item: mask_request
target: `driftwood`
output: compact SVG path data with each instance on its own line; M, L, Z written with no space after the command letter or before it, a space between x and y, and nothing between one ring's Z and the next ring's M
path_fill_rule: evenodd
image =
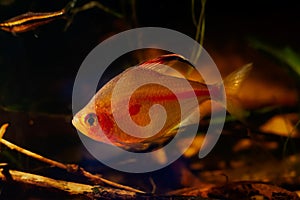
M32 186L40 189L45 191L45 193L50 192L64 193L70 196L76 196L85 197L85 199L94 199L103 198L112 199L117 198L128 199L132 199L136 197L136 193L134 192L118 189L98 186L94 186L90 185L54 179L34 174L14 170L2 169L0 171L0 179L10 184L14 184L15 183L27 186L28 187Z
M116 183L103 178L98 175L94 175L75 164L64 164L47 158L18 146L2 138L9 124L4 124L0 129L0 142L4 145L13 150L15 150L28 156L55 167L66 170L68 172L82 175L88 179L92 183L96 185L101 184L105 184L114 188L106 188L99 186L95 186L52 179L47 177L42 176L24 172L13 170L9 170L7 165L4 164L0 165L2 168L0 172L0 179L7 182L11 183L15 182L27 185L35 186L45 188L50 188L62 191L67 193L71 195L83 195L95 198L95 192L97 193L96 196L100 194L107 194L109 198L117 197L128 198L133 198L136 193L146 193L142 191L128 186L127 186Z
M116 183L103 178L98 175L95 175L74 164L64 164L44 157L40 155L22 148L2 138L9 124L4 124L0 129L0 143L12 149L55 167L66 170L68 173L83 176L90 182L87 184L79 183L62 180L58 180L51 178L26 172L9 169L8 165L4 163L0 163L0 182L5 183L6 188L10 188L9 192L5 191L0 193L0 199L3 198L2 193L8 193L15 195L19 198L24 199L22 195L33 196L42 196L42 199L47 196L47 199L55 199L59 198L92 200L99 199L160 199L164 200L175 199L211 199L241 199L245 198L270 199L300 199L296 192L291 192L279 187L266 183L254 181L230 182L225 183L223 186L212 185L207 188L186 188L171 192L166 195L160 195L149 193L127 186ZM27 189L22 191L21 198L15 191L20 186ZM35 194L38 190L40 194Z
M0 143L13 150L15 150L28 156L55 167L66 170L68 172L82 175L88 179L93 185L71 182L62 180L58 180L43 176L25 172L9 169L8 165L4 163L0 164L0 180L12 186L13 187L19 185L25 186L27 188L33 188L33 191L37 189L41 190L45 196L55 193L62 195L71 196L75 198L86 199L157 199L189 199L197 199L202 200L202 197L174 195L157 196L153 194L147 194L143 191L127 186L116 183L103 178L98 175L94 175L75 164L64 164L47 158L18 146L2 138L9 124L4 124L0 129ZM106 187L98 185L99 183L108 185Z
M111 186L122 189L139 193L145 193L145 192L126 186L110 181L101 177L97 175L92 174L75 164L65 164L49 159L38 154L25 149L14 144L2 138L8 126L8 124L4 124L0 129L0 142L9 148L13 150L15 150L28 156L55 167L66 170L69 172L76 173L80 174L84 176L93 183L97 184L104 183Z
M27 187L33 187L35 191L37 189L43 191L43 196L47 196L47 194L56 193L59 197L66 196L76 199L78 198L87 200L94 199L139 199L143 200L150 199L160 199L164 200L179 199L185 200L190 199L196 199L201 200L206 199L199 196L181 195L158 196L153 194L143 194L125 190L99 186L99 185L94 186L90 185L54 179L34 174L13 170L9 170L4 167L4 168L0 170L0 180L6 182L11 185L17 184L22 185Z
M201 197L202 195L211 197L213 199L239 199L247 197L247 198L268 199L283 199L300 200L296 193L290 192L279 187L263 183L255 182L238 182L226 184L221 187L213 187L205 191L195 188L188 188L179 191L172 194L159 196L152 194L142 194L115 188L104 187L97 185L96 186L53 179L46 177L29 173L13 170L9 170L5 167L0 170L0 180L8 183L12 185L15 184L21 184L27 187L32 187L35 189L40 188L45 196L50 193L56 193L60 197L63 195L77 199L77 198L84 199L127 199L161 199L165 200L178 199L200 199L198 200L207 199Z

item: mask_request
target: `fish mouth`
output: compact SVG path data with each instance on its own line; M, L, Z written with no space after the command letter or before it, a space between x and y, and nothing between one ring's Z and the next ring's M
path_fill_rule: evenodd
M81 133L86 134L86 130L87 131L83 124L82 123L80 119L81 118L75 115L72 120L72 123L75 128L81 132Z

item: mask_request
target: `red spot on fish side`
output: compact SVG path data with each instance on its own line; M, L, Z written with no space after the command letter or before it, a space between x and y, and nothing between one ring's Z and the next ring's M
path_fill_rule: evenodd
M198 90L194 90L194 91L196 95L196 96L200 97L205 96L210 96L209 90L207 89L200 89Z
M110 137L112 133L112 131L114 124L110 117L105 113L100 113L102 114L98 115L98 120L100 125L102 129L102 130L107 137Z
M129 112L130 116L132 116L138 114L140 110L141 106L140 104L132 104L134 105L130 105L129 108Z

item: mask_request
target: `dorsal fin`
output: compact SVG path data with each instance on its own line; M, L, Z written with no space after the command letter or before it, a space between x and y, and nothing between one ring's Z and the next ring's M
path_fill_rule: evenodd
M204 81L203 79L193 64L188 61L187 59L182 56L178 54L166 54L153 59L149 60L138 65L138 67L141 67L149 69L160 73L166 75L182 78L184 78L191 81L194 81L203 83ZM174 71L169 68L171 68L179 72L181 74L175 73L172 72Z

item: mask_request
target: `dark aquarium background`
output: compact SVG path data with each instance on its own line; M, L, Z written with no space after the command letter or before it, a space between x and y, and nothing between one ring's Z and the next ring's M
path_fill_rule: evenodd
M81 143L76 130L71 123L72 115L72 88L78 70L88 53L101 42L113 35L132 28L149 26L169 28L183 33L193 38L196 38L196 28L192 19L192 1L186 0L176 1L166 0L162 1L154 0L139 1L133 0L120 0L104 1L97 0L102 4L120 14L121 19L99 8L88 9L75 15L69 27L65 30L66 24L70 18L56 20L27 32L14 34L0 30L0 123L10 123L4 138L20 146L63 163L76 163L88 170L111 180L150 192L155 184L157 193L162 194L185 187L200 187L204 183L221 183L227 179L213 174L222 171L230 181L239 180L266 180L277 184L291 191L300 190L299 173L299 135L300 39L300 14L297 2L287 1L225 1L207 0L205 11L205 32L203 45L215 62L224 77L234 70L250 62L254 65L248 81L242 87L239 96L245 109L250 110L251 114L246 120L246 125L228 116L223 133L214 150L205 158L200 160L195 157L183 157L166 168L155 172L143 174L129 174L110 169L93 158ZM87 182L81 178L75 177L63 171L46 165L0 145L0 163L8 163L11 168L72 181ZM27 12L53 12L61 9L70 1L46 0L0 0L0 22ZM99 82L99 87L128 67L162 54L159 50L147 49L120 58L111 65ZM194 11L197 20L201 10L201 0L195 0ZM289 182L279 175L287 175L287 171L295 173ZM270 121L275 116L283 116L288 125L282 123L282 118L274 122ZM76 7L82 6L91 1L78 0ZM294 128L293 136L287 134L286 126ZM207 126L206 120L202 126ZM275 171L274 165L279 166Z

